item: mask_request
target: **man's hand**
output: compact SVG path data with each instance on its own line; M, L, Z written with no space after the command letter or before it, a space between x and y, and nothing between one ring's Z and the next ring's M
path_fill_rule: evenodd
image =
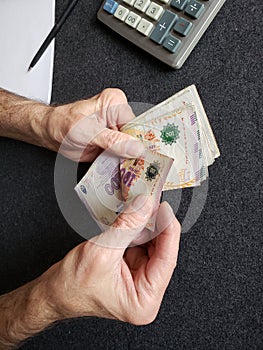
M15 319L14 326L11 330L12 342L21 340L43 329L55 321L67 318L86 316L95 316L116 319L139 325L148 324L154 320L158 312L163 296L176 265L180 236L180 226L167 202L163 202L160 206L157 218L157 225L162 232L146 245L127 248L131 242L139 238L152 213L152 201L143 196L139 196L132 203L118 218L109 230L78 246L68 253L64 259L53 266L36 280L29 285L26 295L26 306L20 310L20 315L9 315L6 309L1 319ZM8 336L3 337L3 325L0 329L0 345L2 338L7 343ZM0 298L0 308L1 304L1 298L7 298L6 305L12 305L7 295ZM20 298L18 304L22 304Z
M152 204L151 199L145 200L145 196L138 196L129 209L119 216L111 229L73 249L61 262L51 268L43 277L46 281L46 289L50 303L59 317L97 316L117 319L139 325L151 323L155 318L158 311L166 288L176 265L180 233L180 226L167 202L160 205L158 220L164 228L160 235L146 245L127 248L130 243L139 237L142 230L150 218L152 211Z
M126 134L121 133L117 130L135 117L127 101L125 94L120 89L106 89L99 94L87 100L84 100L69 104L55 107L51 113L47 115L45 123L46 130L49 137L45 146L61 153L72 160L93 161L102 149L106 149L110 148L116 154L125 158L134 158L140 156L144 152L144 148L139 141Z
M0 89L0 136L10 137L45 147L61 153L72 160L93 161L100 152L104 149L111 148L114 153L124 158L135 158L140 156L144 153L144 148L140 142L128 135L118 131L120 127L134 118L134 115L127 101L125 94L120 89L106 89L99 94L89 99L75 102L70 104L55 107L46 105L20 97Z

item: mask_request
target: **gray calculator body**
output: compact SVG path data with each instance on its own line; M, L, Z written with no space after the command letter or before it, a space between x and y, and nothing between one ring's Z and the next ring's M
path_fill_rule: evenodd
M147 36L140 33L136 28L127 25L129 17L125 21L117 19L116 14L105 11L106 2L111 0L104 0L104 1L97 15L99 20L122 36L158 59L170 66L176 69L180 69L187 58L226 0L199 0L195 2L189 0L185 1L181 1L185 3L184 8L180 9L171 6L171 4L180 4L180 0L167 0L167 3L163 2L166 0L154 0L152 4L162 6L162 16L157 20L147 17L147 11L138 10L135 6L141 4L137 0L133 6L129 5L126 1L116 0L120 9L127 8L134 17L140 16L140 21L151 22L151 32ZM172 24L169 31L166 36L173 39L167 42L163 45L164 38L158 38L158 34L153 32L159 31L157 27L161 30L166 24L167 15L176 17L176 19ZM187 35L182 36L174 31L176 23L179 19L184 22L190 22L191 29ZM191 17L189 6L194 3L202 7L202 12L198 18ZM168 51L170 46L174 41L178 41L178 46L175 52ZM156 34L157 38L158 44L154 41ZM187 3L189 4L187 9ZM162 24L162 18L164 19ZM186 12L188 8L188 13Z

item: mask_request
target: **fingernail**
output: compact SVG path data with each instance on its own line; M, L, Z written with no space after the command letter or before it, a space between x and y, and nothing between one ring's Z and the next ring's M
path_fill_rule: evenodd
M136 158L141 156L144 154L146 150L144 146L140 141L134 140L130 140L125 143L125 151L128 157Z
M167 201L165 201L162 203L163 211L164 209L164 214L166 217L167 218L173 218L175 217L173 209L171 207Z
M131 207L133 211L138 211L142 216L146 216L150 214L148 213L151 212L153 207L151 197L147 196L141 194L134 199L131 204Z

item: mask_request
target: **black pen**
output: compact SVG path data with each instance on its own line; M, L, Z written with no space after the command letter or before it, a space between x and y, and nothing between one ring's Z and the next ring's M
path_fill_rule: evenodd
M54 26L41 46L34 57L29 66L28 71L29 71L34 67L41 57L51 42L53 40L65 21L70 14L73 9L78 1L79 0L72 0L64 12L55 24Z

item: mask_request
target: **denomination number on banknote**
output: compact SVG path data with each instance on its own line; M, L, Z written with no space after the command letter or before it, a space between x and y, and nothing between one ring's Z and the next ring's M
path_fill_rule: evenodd
M105 184L104 188L105 188L106 193L109 195L114 195L114 192L120 190L121 184L121 180L122 180L124 185L128 187L131 187L133 181L136 177L136 174L132 173L131 171L127 171L127 169L123 168L122 168L120 172L116 172L110 180L110 183Z
M114 195L114 192L119 190L120 188L120 184L121 184L120 180L120 176L119 172L116 172L110 180L110 183L107 183L104 188L105 188L106 193L110 195Z
M125 186L130 187L131 187L133 181L136 177L136 174L132 173L131 171L127 171L127 169L123 168L122 168L120 172L121 176L121 178Z

